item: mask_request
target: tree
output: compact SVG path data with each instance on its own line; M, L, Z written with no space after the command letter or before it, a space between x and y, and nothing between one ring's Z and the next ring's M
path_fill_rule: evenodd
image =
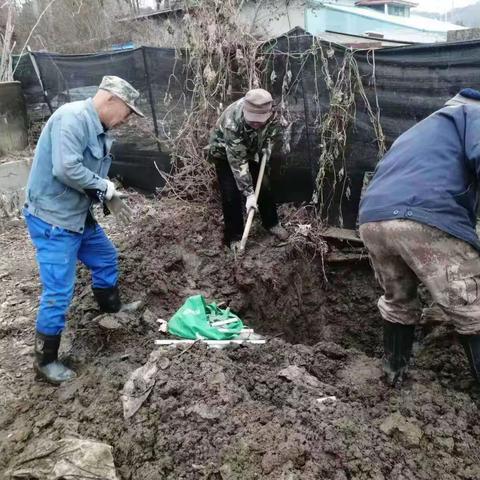
M0 9L0 50L1 54L0 63L0 82L11 81L13 80L12 62L12 52L15 46L14 35L14 20L15 14L13 1L6 0Z
M84 53L102 50L110 48L112 44L130 40L130 35L127 24L123 26L117 22L117 18L133 13L138 0L54 0L54 4L47 10L29 40L29 44L33 50L45 50L63 53ZM40 15L48 6L52 0L29 0L24 2L18 16L17 28L18 44L22 46L29 36ZM112 15L114 11L116 16Z

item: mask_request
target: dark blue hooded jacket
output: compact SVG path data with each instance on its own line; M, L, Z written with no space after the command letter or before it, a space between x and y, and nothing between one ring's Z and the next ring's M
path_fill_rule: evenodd
M398 138L377 166L375 174L361 202L359 217L360 224L393 219L409 219L435 227L469 243L480 250L480 242L475 230L480 169L480 105L460 105L442 108L407 131Z

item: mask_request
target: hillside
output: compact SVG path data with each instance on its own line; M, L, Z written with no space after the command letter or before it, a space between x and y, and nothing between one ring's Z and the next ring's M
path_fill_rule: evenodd
M460 8L456 8L450 11L446 14L440 14L428 12L415 11L415 14L423 16L440 20L445 20L445 18L449 22L470 27L480 27L480 0L478 2L472 5Z

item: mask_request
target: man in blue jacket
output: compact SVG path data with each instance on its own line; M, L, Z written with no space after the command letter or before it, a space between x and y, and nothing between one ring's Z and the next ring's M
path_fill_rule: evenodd
M466 353L474 378L480 383L480 242L476 232L476 225L480 172L480 91L464 89L443 107L401 135L378 165L374 176L360 205L360 235L368 249L377 278L385 293L377 303L384 322L384 368L388 382L393 385L401 380L408 366L414 338L414 329L420 318L421 310L417 292L418 284L422 282L453 324Z
M91 270L94 296L101 310L107 312L118 312L121 306L118 288L118 270L116 249L95 220L92 213L92 203L100 203L123 223L127 223L132 212L121 199L112 182L106 178L111 162L110 149L113 141L108 131L125 123L132 113L143 116L134 104L140 94L128 83L119 77L105 76L96 95L84 101L73 102L60 107L49 119L42 132L37 145L27 187L24 214L29 233L35 248L43 288L36 323L35 358L34 366L38 375L51 383L59 384L74 377L74 372L58 361L58 352L66 314L74 292L77 258Z

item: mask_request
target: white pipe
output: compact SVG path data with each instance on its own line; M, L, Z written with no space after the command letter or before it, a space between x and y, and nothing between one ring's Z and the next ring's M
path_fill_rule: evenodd
M161 346L176 345L180 345L182 344L187 345L195 343L205 343L209 345L217 345L240 344L246 343L255 344L265 344L267 340L263 339L255 340L242 339L226 340L202 340L180 339L173 339L171 340L155 340L155 344Z

